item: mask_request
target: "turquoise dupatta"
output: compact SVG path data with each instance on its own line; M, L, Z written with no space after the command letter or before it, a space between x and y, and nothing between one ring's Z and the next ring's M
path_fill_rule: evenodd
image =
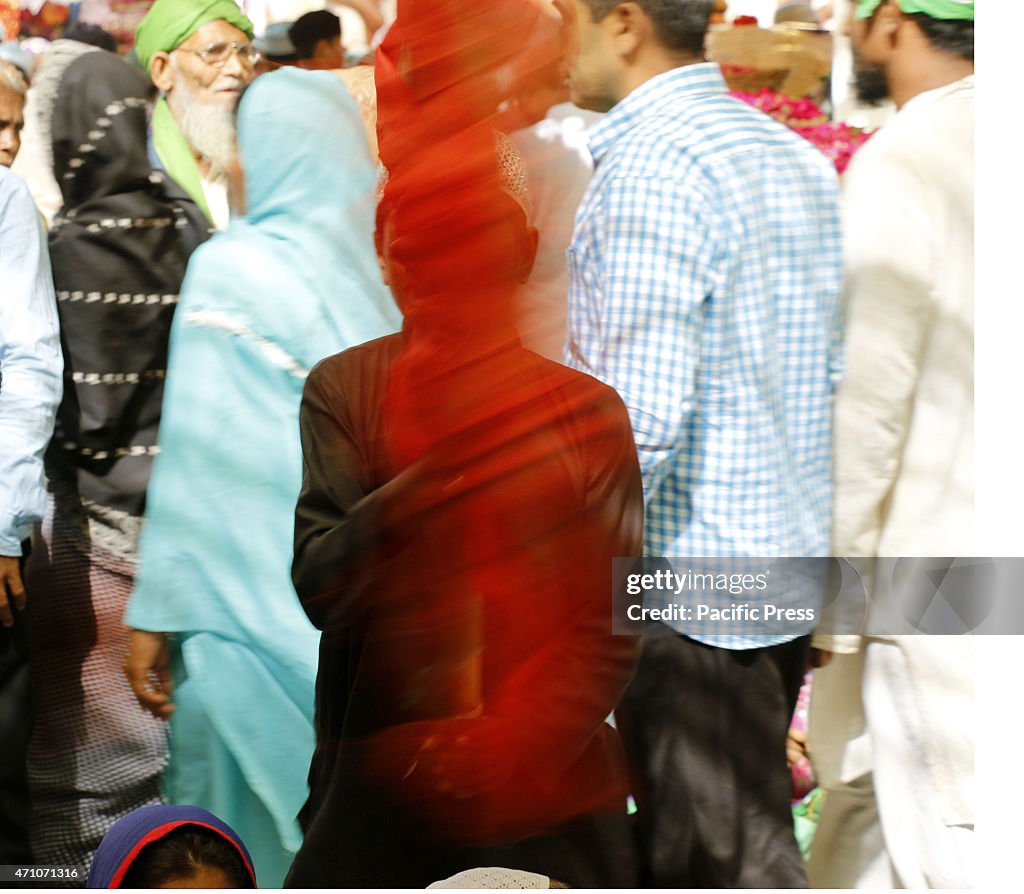
M171 722L171 757L164 784L169 799L208 808L236 829L251 848L261 886L279 886L302 837L295 817L307 797L306 778L314 745L313 706L319 635L306 618L291 585L293 512L302 479L298 413L305 376L321 358L399 329L401 318L380 276L372 239L376 175L356 105L336 75L288 68L260 77L243 97L237 128L249 210L192 255L171 334L169 364L159 438L160 448L149 487L136 586L125 619L133 628L177 634L175 712Z

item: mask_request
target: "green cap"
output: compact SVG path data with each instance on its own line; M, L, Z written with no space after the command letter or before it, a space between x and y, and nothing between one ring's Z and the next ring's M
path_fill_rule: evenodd
M974 0L896 0L902 12L907 13L921 13L936 19L949 20L974 20ZM855 16L860 19L869 18L881 4L884 0L858 0L858 5Z
M204 25L212 21L223 20L236 27L252 39L254 32L252 24L234 0L156 0L139 25L135 37L135 49L140 65L148 72L152 57L158 52L171 52Z

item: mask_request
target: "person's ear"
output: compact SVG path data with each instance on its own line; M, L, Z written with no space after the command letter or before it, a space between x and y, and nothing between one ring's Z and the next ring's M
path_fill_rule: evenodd
M406 270L403 263L395 258L392 252L383 244L381 238L376 238L377 258L384 284L389 287L397 303L400 303L408 278Z
M885 0L876 13L876 19L872 27L877 28L890 45L895 45L899 31L904 19L903 14L894 0Z
M627 2L617 5L602 22L607 28L615 52L622 58L632 58L649 37L651 32L651 21L641 7L636 2Z
M150 63L150 77L154 85L163 93L170 93L173 89L176 78L174 66L169 53L162 51L158 51L152 57Z
M405 313L405 298L409 281L409 275L403 263L388 255L384 257L378 256L384 283L388 286L396 304L401 311Z

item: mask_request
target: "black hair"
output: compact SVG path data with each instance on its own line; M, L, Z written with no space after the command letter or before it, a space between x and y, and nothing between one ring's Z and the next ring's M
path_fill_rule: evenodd
M923 13L911 13L907 16L916 23L931 45L935 49L974 63L974 20L945 20L934 18Z
M214 831L196 825L183 825L144 847L136 859L132 862L121 883L122 888L152 889L172 881L189 879L204 868L221 870L234 888L254 888L253 880L241 855L234 845Z
M703 53L705 39L714 5L713 0L633 0L653 22L660 41L669 51L690 56L699 56ZM594 22L601 21L624 0L582 0L590 9Z
M87 23L77 22L63 33L63 38L98 47L111 52L118 52L118 43L114 36L97 25Z
M289 29L288 35L296 49L298 59L307 59L312 57L317 43L322 40L341 36L341 23L338 16L326 10L316 10L300 16Z

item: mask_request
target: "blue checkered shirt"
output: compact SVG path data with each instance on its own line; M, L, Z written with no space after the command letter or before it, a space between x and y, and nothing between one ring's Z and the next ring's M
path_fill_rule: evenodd
M596 173L578 211L569 257L570 295L567 363L615 387L629 409L643 474L646 506L645 555L670 557L828 555L831 506L831 403L841 369L841 250L837 176L831 163L809 143L770 117L729 96L718 65L706 63L677 68L649 80L616 105L589 133ZM729 631L698 635L674 623L675 630L726 648L753 648L783 642L798 634L748 635ZM724 607L737 598L724 593L717 598Z

